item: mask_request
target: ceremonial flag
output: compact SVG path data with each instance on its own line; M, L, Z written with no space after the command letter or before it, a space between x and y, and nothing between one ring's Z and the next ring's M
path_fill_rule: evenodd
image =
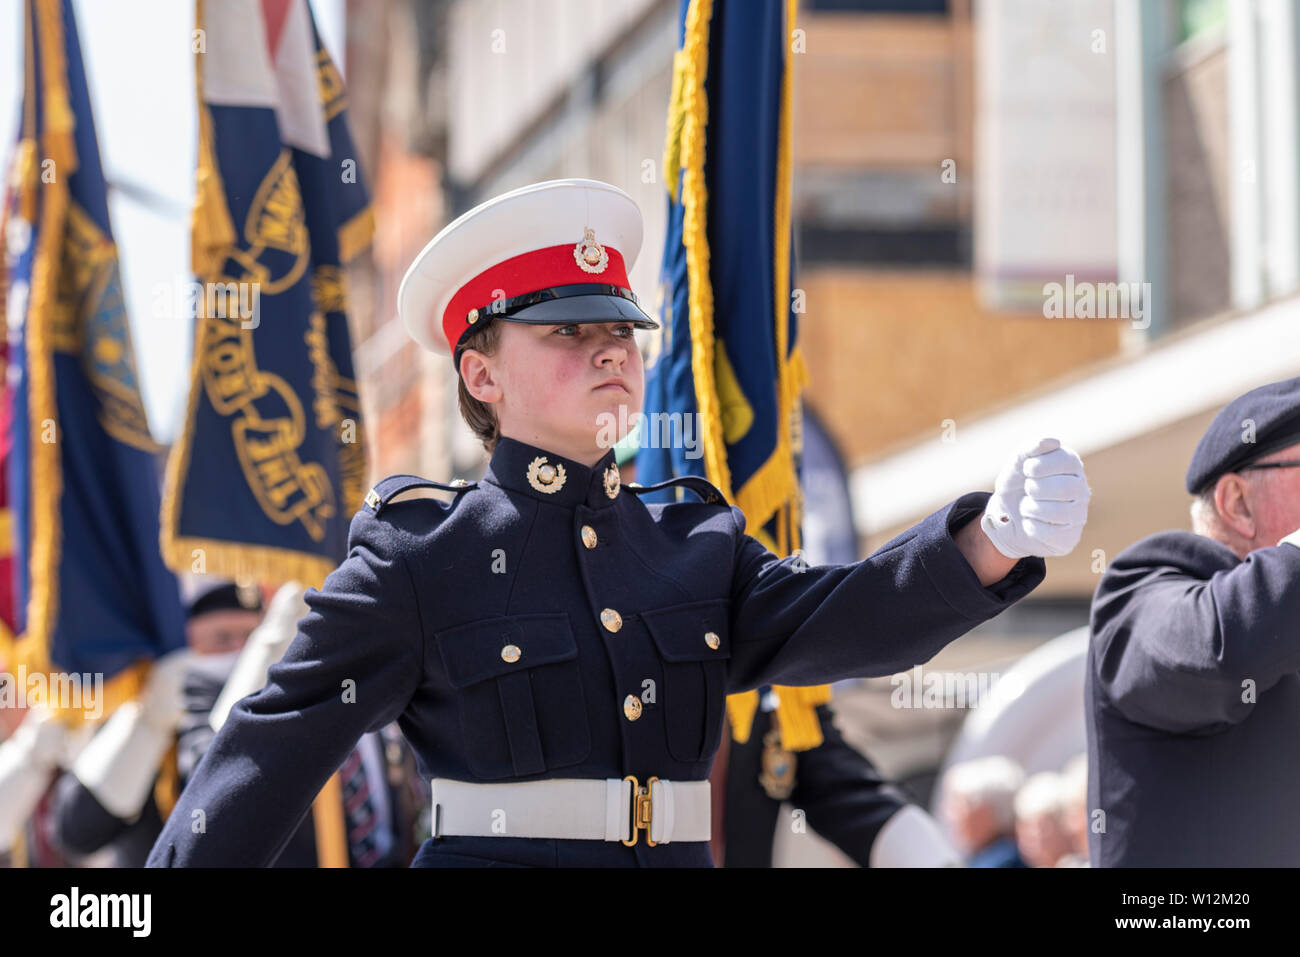
M4 302L9 332L4 398L6 534L12 538L12 627L4 637L10 669L103 677L103 712L135 694L151 659L185 644L184 619L177 583L158 551L158 447L151 439L143 406L76 23L70 0L25 0L25 81L20 134L4 209ZM51 706L68 708L50 683Z
M668 225L657 308L662 323L648 347L645 416L637 460L637 480L646 485L678 475L703 475L745 512L749 530L775 553L784 556L799 548L800 498L797 464L804 366L796 344L796 312L791 295L791 47L795 40L796 0L682 0L663 168L668 194ZM830 698L824 688L778 689L783 745L796 751L821 743L820 725L811 707ZM737 740L747 740L757 702L756 691L728 699Z
M360 505L366 466L341 267L370 242L373 218L345 121L345 92L340 74L320 41L307 0L198 0L195 38L199 120L199 150L192 251L197 315L191 389L184 426L169 458L162 516L162 551L171 568L226 576L300 581L316 587L345 556L349 522Z

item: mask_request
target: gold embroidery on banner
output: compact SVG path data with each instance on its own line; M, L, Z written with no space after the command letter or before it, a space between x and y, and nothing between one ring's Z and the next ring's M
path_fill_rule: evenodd
M99 403L98 416L102 428L118 441L152 453L159 448L151 436L141 395L115 245L81 206L71 199L68 205L61 264L50 328L50 344L55 351L80 356L85 373Z
M319 265L314 268L312 280L312 292L316 308L323 313L346 311L346 291L345 278L340 267L331 265Z
M283 526L299 521L313 541L323 541L326 521L338 513L327 470L318 462L304 462L298 452L306 437L307 422L300 398L282 377L258 369L253 344L253 330L234 317L203 316L201 371L205 391L216 413L230 418L235 451L249 487L267 518ZM209 279L218 283L254 283L260 296L282 293L300 280L309 260L309 245L300 192L288 151L282 151L256 192L245 225L246 248L230 247L225 250L225 261L243 268L242 276L220 275ZM350 502L360 502L362 478L354 474L360 470L347 462L362 455L360 442L340 447L344 470L350 477L343 489ZM331 298L341 286L327 274L313 274L313 294ZM316 413L338 420L341 401L333 400L322 410L318 393ZM351 384L351 403L355 406L355 383Z
M327 123L346 108L347 100L342 77L326 50L322 48L317 51L317 76L320 100L325 119Z
M309 329L304 336L313 368L312 382L314 394L313 407L317 428L331 430L338 445L340 461L340 481L345 511L356 511L360 506L366 468L359 398L355 380L341 376L330 354L326 317L315 311L311 316ZM345 427L350 422L352 427L345 432Z
M282 151L260 185L251 205L244 229L246 248L229 247L225 255L241 266L245 274L239 277L219 277L222 282L255 282L261 296L275 295L289 289L299 281L307 266L310 250L299 185L287 149Z
M236 453L247 483L266 516L284 526L299 521L314 541L324 540L326 520L337 513L327 471L317 462L303 462L297 453L306 436L306 421L300 398L282 377L257 369L250 329L242 328L239 318L205 317L201 369L206 393L216 413L229 418Z

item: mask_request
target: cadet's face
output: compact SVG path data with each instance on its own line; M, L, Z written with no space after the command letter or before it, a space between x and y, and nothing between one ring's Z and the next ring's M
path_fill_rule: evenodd
M502 397L496 408L502 433L589 464L599 459L609 445L621 438L641 408L644 389L644 371L632 324L625 322L538 325L504 322L493 373L501 387Z

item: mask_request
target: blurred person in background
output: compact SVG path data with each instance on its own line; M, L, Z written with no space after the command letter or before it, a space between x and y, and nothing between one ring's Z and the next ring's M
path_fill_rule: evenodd
M1058 862L1058 866L1088 866L1088 832L1089 818L1087 806L1087 763L1086 754L1078 754L1067 763L1062 772L1063 825L1070 842L1070 852Z
M55 786L52 809L57 843L70 855L82 855L87 862L119 867L142 867L180 792L203 758L215 734L211 720L221 698L238 700L265 684L266 670L284 651L306 609L301 586L289 583L277 592L264 619L259 591L214 578L189 582L187 608L187 651L174 662L163 661L139 701L118 709ZM405 866L414 854L413 802L406 800L410 775L394 772L393 764L405 771L402 748L393 748L390 736L377 733L364 736L342 769L348 865L354 867ZM314 817L308 816L292 835L273 867L316 867L319 861ZM366 820L352 820L360 812Z
M966 854L968 867L990 868L1024 867L1015 840L1014 799L1024 780L1023 770L1007 757L991 756L963 762L948 769L942 779L942 815L961 850Z
M51 807L56 841L70 857L95 855L94 862L119 867L141 867L183 785L185 773L196 762L211 735L206 732L208 712L249 636L262 620L262 600L256 588L238 586L231 582L212 579L192 581L188 584L186 636L187 648L164 657L154 664L139 697L116 708L56 783Z
M1064 820L1063 776L1055 772L1043 771L1030 776L1016 795L1014 803L1016 841L1021 857L1028 867L1054 867L1071 852L1071 844Z

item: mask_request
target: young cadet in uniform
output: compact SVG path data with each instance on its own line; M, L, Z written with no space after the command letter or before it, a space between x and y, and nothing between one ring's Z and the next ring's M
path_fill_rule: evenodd
M1078 457L1049 439L1027 448L1001 472L995 493L964 494L855 565L801 567L796 559L779 560L744 532L745 516L700 478L672 479L703 500L647 506L618 477L611 423L640 410L644 373L632 330L657 325L638 307L627 278L641 244L641 212L624 192L598 181L568 179L525 187L487 202L451 223L422 252L403 281L398 305L407 329L424 347L453 353L465 418L493 452L482 481L447 485L402 475L378 483L351 524L349 557L306 600L310 610L262 691L235 704L150 854L150 866L259 865L271 860L359 735L397 719L432 786L433 836L415 856L414 866L536 865L711 866L708 773L720 740L726 694L769 683L796 685L904 671L1021 598L1045 577L1042 556L1068 553L1080 538L1089 492ZM397 498L418 487L453 490L454 501Z

